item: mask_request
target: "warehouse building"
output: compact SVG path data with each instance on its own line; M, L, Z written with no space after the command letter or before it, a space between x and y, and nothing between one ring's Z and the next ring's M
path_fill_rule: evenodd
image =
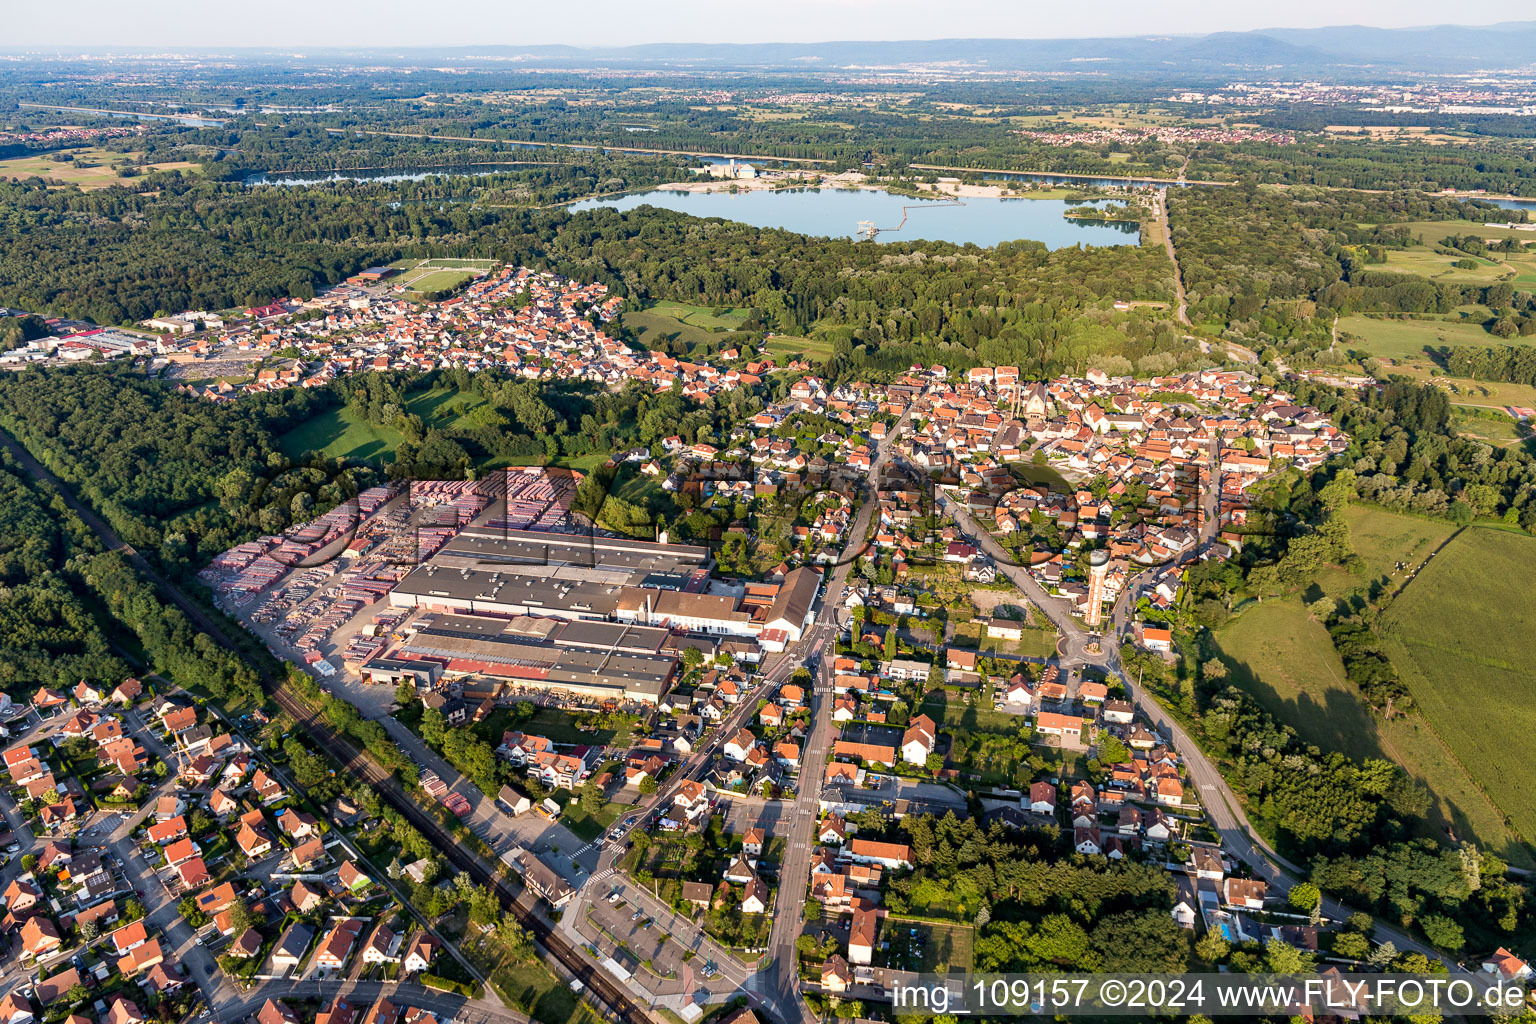
M455 614L439 616L417 629L385 659L375 659L399 673L401 665L412 663L437 665L445 678L487 677L506 683L574 693L589 697L657 703L673 682L680 662L674 655L658 653L665 631L636 629L615 623L557 623L558 629L540 637L530 637L526 625L501 619ZM365 677L373 672L374 661L363 665ZM570 637L563 634L574 627Z

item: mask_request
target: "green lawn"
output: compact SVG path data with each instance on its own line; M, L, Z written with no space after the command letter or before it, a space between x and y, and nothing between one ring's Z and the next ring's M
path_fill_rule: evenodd
M680 356L691 353L701 346L717 346L722 334L738 328L744 323L748 311L732 307L717 313L713 308L677 302L658 302L642 310L622 313L622 324L635 331L640 342L649 349L667 351Z
M690 351L696 346L709 344L716 338L712 331L685 323L675 318L647 310L623 313L622 321L625 326L635 331L641 344L648 350L677 352L679 343L684 351Z
M318 451L327 456L374 460L395 449L403 437L391 427L370 423L349 407L343 406L325 412L298 425L279 438L279 446L285 454L294 459L307 451ZM485 401L473 393L462 394L451 388L439 387L417 393L407 400L408 411L420 416L427 426L443 429L462 425L467 415Z
M1447 283L1489 285L1505 278L1513 279L1514 274L1500 263L1463 254L1449 255L1427 246L1401 250L1387 250L1385 266L1377 265L1373 268L1422 276ZM1475 269L1458 268L1454 264L1462 260L1471 260L1478 265Z
M726 308L718 312L714 308L680 302L664 301L653 304L647 311L663 316L667 316L689 325L707 330L732 330L738 328L747 317L749 310L737 308Z
M590 813L581 806L579 799L571 799L565 806L560 821L581 839L589 841L596 839L624 813L632 809L629 805L608 802L595 813Z
M1070 493L1075 488L1055 469L1047 465L1038 465L1028 462L1016 462L1009 465L1010 472L1025 485L1038 485L1043 484L1053 491Z
M543 736L558 744L602 745L627 743L633 733L631 728L616 729L599 726L591 730L581 729L574 714L555 708L539 708L535 714L517 727L524 733Z
M348 407L340 407L313 417L290 430L279 438L279 447L290 458L299 458L304 452L317 451L328 457L339 456L364 460L378 460L398 446L403 437L396 430L367 422L361 414Z
M1345 677L1344 670L1325 628L1310 615L1299 598L1269 599L1235 617L1216 633L1220 654L1233 682L1256 697L1272 715L1295 728L1304 740L1326 749L1380 757L1375 723Z
M1397 320L1356 315L1340 318L1339 332L1357 336L1358 341L1344 340L1345 347L1362 349L1372 355L1398 359L1423 361L1425 348L1469 346L1485 347L1495 345L1529 343L1527 339L1515 338L1501 340L1484 329L1481 316L1462 316L1452 313L1445 319Z
M833 356L833 346L831 342L823 339L783 336L775 336L764 344L761 351L783 365L794 359L804 359L812 363L823 363Z
M1452 406L1451 427L1459 434L1484 440L1491 444L1504 446L1523 439L1522 429L1511 416L1472 415L1466 407Z
M1310 591L1303 596L1310 601L1323 594L1344 599L1354 591L1368 588L1374 583L1393 589L1401 583L1402 575L1393 576L1398 561L1417 567L1431 552L1455 532L1455 527L1446 521L1398 514L1371 505L1353 504L1344 513L1349 528L1351 545L1362 564L1356 571L1347 571L1337 566L1325 566L1317 575L1318 594Z
M1523 583L1536 568L1536 539L1518 533L1474 527L1461 533L1405 588L1384 618L1390 656L1420 705L1425 718L1482 790L1528 844L1536 839L1536 793L1529 784L1528 765L1536 755L1536 690L1527 665L1531 624L1536 621L1536 596ZM1471 832L1478 823L1457 818L1457 832Z
M882 936L890 945L888 964L899 969L911 969L927 973L942 973L952 971L968 971L972 968L974 929L966 924L950 924L897 917L893 915L885 920ZM915 939L923 939L921 950L917 949Z

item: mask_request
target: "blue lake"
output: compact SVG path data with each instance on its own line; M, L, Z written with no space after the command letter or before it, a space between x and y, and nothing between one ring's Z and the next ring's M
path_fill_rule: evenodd
M1139 240L1139 225L1065 218L1065 210L1084 203L1045 199L966 198L962 205L910 198L876 190L804 190L694 193L671 190L655 190L618 197L583 200L567 207L573 212L604 207L629 210L648 205L702 217L718 217L759 227L780 228L810 235L858 238L861 222L870 222L879 229L876 242L940 241L989 247L1011 240L1036 240L1053 249L1080 244L1096 246L1135 245Z

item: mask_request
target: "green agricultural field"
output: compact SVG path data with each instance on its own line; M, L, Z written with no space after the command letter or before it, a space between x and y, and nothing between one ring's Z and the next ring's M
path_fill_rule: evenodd
M1351 546L1362 564L1355 572L1332 566L1323 568L1318 574L1316 582L1320 592L1339 599L1379 581L1383 587L1395 589L1405 577L1402 573L1394 575L1396 563L1403 562L1415 568L1455 532L1455 527L1446 521L1394 513L1372 505L1352 504L1344 514L1349 527ZM1308 592L1305 597L1312 600L1321 595Z
M1536 569L1536 539L1506 531L1476 527L1462 532L1404 589L1384 618L1390 656L1420 705L1425 718L1488 797L1506 816L1513 830L1529 843L1536 839L1536 797L1525 769L1536 753L1536 688L1528 669L1529 634L1536 619L1536 594L1520 584Z
M1233 683L1256 697L1273 716L1292 726L1305 741L1326 749L1381 757L1375 723L1344 675L1344 670L1325 628L1307 611L1299 598L1270 599L1241 613L1219 630L1216 636L1222 662L1226 665Z
M1419 380L1434 383L1447 391L1454 405L1492 407L1518 406L1525 407L1536 407L1536 387L1521 384L1485 381L1443 376L1431 376L1432 365L1426 358L1417 361L1399 363L1390 367L1391 374L1401 374Z
M1318 574L1315 587L1300 595L1253 604L1216 633L1220 659L1227 666L1232 682L1253 695L1276 719L1292 726L1305 741L1355 757L1386 757L1400 764L1432 793L1434 817L1524 866L1536 866L1536 859L1520 845L1504 823L1504 815L1482 792L1439 735L1431 719L1419 714L1383 723L1360 701L1324 628L1302 603L1325 594L1339 599L1377 582L1386 587L1399 586L1407 576L1393 568L1399 560L1417 569L1456 531L1449 523L1393 513L1372 506L1352 505L1346 512L1352 544L1363 565L1355 572L1328 566ZM1391 656L1421 702L1420 687L1400 663L1396 653ZM1422 576L1404 593L1410 593L1426 578ZM1444 550L1453 551L1459 539Z
M1356 315L1340 318L1338 326L1340 332L1356 336L1358 341L1346 340L1345 347L1362 349L1373 356L1427 363L1424 353L1426 348L1469 346L1483 347L1502 344L1527 344L1529 340L1518 338L1500 340L1483 328L1481 318L1459 318L1457 314L1451 314L1452 319L1389 319Z
M0 180L40 177L77 185L86 190L103 188L116 184L131 183L137 179L120 177L111 164L136 159L140 154L120 152L97 147L86 147L62 151L71 153L75 159L69 162L57 162L51 158L54 154L29 155L0 160ZM178 170L187 175L201 175L201 166L187 162L163 162L137 168L140 175L159 170Z
M1536 243L1536 231L1511 229L1500 227L1485 227L1483 222L1464 220L1445 220L1447 221L1415 222L1389 225L1393 227L1407 227L1411 237L1416 238L1429 247L1439 245L1448 235L1474 235L1486 239L1514 238L1526 243ZM1489 216L1496 217L1497 213Z
M403 438L396 429L368 423L361 414L348 407L342 406L306 420L278 438L281 451L290 458L298 458L306 452L315 451L329 457L338 456L363 460L380 460L399 445Z
M622 324L635 332L641 344L648 350L667 351L678 351L679 342L690 353L695 347L711 344L717 336L712 331L651 310L625 312L622 316Z

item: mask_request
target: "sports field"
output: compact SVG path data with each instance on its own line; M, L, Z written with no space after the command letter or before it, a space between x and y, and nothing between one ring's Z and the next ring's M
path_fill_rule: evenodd
M1536 756L1536 684L1529 672L1529 638L1536 623L1536 596L1524 583L1536 568L1536 540L1523 534L1476 527L1464 531L1405 588L1384 618L1389 654L1420 705L1426 719L1520 836L1536 841L1536 796L1527 767Z
M487 270L497 265L495 260L463 259L434 259L425 260L401 260L392 265L400 270L399 274L388 282L392 286L404 288L407 295L429 293L462 287L474 279L476 270Z

